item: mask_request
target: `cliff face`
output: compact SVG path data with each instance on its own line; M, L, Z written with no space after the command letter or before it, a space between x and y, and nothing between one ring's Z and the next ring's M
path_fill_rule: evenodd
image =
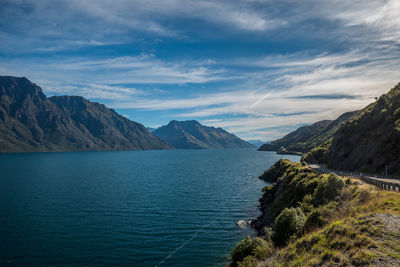
M191 121L172 121L167 125L161 127L152 132L153 134L166 141L175 147L181 149L201 149L224 148L253 148L252 145L234 135L220 128L208 127L200 124L199 122L193 120Z
M343 114L335 120L331 121L329 120L325 120L317 122L311 125L301 127L294 131L288 134L282 138L274 141L270 143L262 145L258 150L263 151L275 151L281 153L295 153L299 154L304 153L309 151L313 148L320 145L329 138L333 136L336 131L340 128L341 124L347 121L353 117L358 115L360 111L354 111L352 112L348 112Z
M399 165L400 167L400 83L386 94L382 95L376 102L366 107L359 116L343 125L334 135L331 144L328 148L325 159L320 161L327 163L329 168L348 170L357 170L365 172L369 172L380 173L384 172L387 164L389 174L400 175Z
M49 99L44 95L40 87L32 83L28 79L6 76L0 76L0 152L67 151L90 150L164 149L171 146L149 133L142 125L128 120L102 105L90 102L80 97L56 97ZM81 110L82 119L78 119ZM84 112L85 109L90 111Z

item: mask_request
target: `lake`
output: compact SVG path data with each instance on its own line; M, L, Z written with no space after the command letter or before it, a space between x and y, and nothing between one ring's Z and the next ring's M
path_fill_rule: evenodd
M220 149L215 150L186 150L99 152L0 154L0 265L47 265L51 264L72 265L189 266L222 266L228 263L230 252L236 243L249 234L254 234L250 229L241 229L235 225L238 220L248 220L258 216L258 200L261 196L261 190L266 183L256 178L281 157L299 161L299 156L277 155L273 152L260 152L253 149Z

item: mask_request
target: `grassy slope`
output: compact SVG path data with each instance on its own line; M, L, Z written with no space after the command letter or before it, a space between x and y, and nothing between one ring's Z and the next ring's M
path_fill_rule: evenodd
M368 265L377 266L400 266L400 193L379 190L372 186L356 181L359 185L352 185L345 189L342 194L353 192L350 198L342 203L339 210L330 217L327 225L304 234L301 238L293 239L288 246L275 251L276 254L269 258L267 262L275 262L276 266L284 265L297 266L330 266L334 265L343 266L363 266ZM367 195L366 199L359 195Z
M281 160L261 177L270 181L273 185L265 188L261 203L263 215L258 218L259 230L262 239L245 240L235 248L232 255L234 260L230 266L374 266L400 266L400 193L380 190L359 180L344 179L344 187L331 195L329 199L316 192L327 179L328 174L321 175L312 171L302 164ZM306 218L305 223L300 231L291 235L286 244L277 246L276 235L268 230L264 231L259 227L273 226L273 221L283 209L292 207L300 207Z

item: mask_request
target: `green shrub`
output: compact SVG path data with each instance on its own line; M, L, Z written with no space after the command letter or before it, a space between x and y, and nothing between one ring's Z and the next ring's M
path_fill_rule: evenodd
M303 197L303 201L299 203L300 205L300 207L304 213L308 213L312 211L314 209L313 204L313 199L312 195L308 194Z
M246 257L243 261L239 262L238 262L237 266L240 267L256 267L258 262L258 260L251 256Z
M273 232L271 227L264 227L263 232L264 232L264 236L265 240L270 241L271 241L272 236Z
M315 205L316 204L320 204L334 199L338 195L345 185L344 181L334 173L330 173L328 177L323 177L318 183L318 185L315 191L313 196Z
M262 239L257 237L252 240L248 235L244 240L237 244L231 254L231 258L232 258L230 266L236 267L237 266L251 266L249 264L261 259L267 258L272 252L272 248L270 244L266 241Z
M307 217L305 223L305 228L308 230L310 230L315 227L320 227L324 225L328 222L327 218L324 217L320 209L314 209Z
M312 229L317 227L321 227L325 225L329 222L329 218L337 211L339 203L337 202L332 201L327 204L323 206L313 209L306 219L304 228L307 230L312 230Z
M272 236L273 243L277 246L284 246L292 235L299 234L303 229L305 222L305 216L300 208L285 208L275 220L274 232Z

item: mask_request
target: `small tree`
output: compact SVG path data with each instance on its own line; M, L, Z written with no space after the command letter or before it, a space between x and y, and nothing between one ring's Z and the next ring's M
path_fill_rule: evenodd
M243 261L245 257L246 257L251 254L252 250L251 244L252 242L251 238L247 235L246 238L241 241L242 242L237 243L231 254L232 262L231 266L237 266L237 263Z
M245 266L249 265L249 263L266 258L271 254L272 250L270 243L262 239L257 237L252 240L249 236L245 236L247 237L237 244L231 254L232 260L230 266L234 267L239 266Z
M275 220L274 232L272 236L273 243L277 246L284 246L292 235L299 234L303 229L305 222L305 216L303 212L302 212L300 208L285 208Z

